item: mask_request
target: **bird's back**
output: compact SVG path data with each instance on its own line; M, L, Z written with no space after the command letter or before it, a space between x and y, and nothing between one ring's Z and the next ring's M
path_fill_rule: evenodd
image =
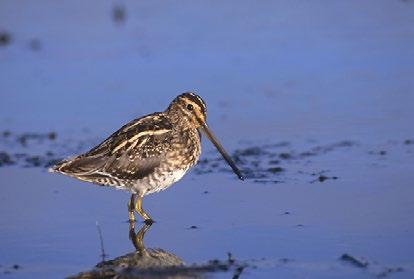
M143 195L164 189L182 177L189 168L197 162L200 152L200 139L196 129L185 129L173 125L166 114L162 112L148 115L134 120L125 125L101 143L89 151L74 158L62 161L50 170L58 172L86 181L107 186L113 186Z

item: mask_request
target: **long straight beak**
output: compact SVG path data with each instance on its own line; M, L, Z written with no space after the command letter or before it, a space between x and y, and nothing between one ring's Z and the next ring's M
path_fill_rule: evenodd
M208 138L214 145L221 154L228 164L232 169L239 179L244 180L244 178L240 171L237 167L234 162L230 157L216 138L212 133L208 127L206 123L205 123L200 126L201 131L205 133L205 134Z

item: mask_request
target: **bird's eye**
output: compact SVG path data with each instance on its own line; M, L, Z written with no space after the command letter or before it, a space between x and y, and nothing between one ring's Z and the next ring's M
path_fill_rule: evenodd
M192 109L193 111L193 105L192 104L188 104L187 107L187 109L191 111Z

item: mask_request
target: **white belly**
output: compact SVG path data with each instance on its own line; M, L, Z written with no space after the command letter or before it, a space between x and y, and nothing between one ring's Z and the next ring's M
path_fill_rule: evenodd
M164 190L179 180L185 175L188 170L186 169L177 169L176 171L161 174L153 180L142 180L137 183L136 188L144 195L146 195L158 192L162 190Z

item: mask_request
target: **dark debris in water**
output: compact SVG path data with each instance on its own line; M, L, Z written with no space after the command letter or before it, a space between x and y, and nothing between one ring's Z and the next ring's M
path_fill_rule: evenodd
M352 147L356 145L357 145L357 143L353 141L348 141L344 140L346 141L341 141L336 143L320 146L318 146L314 147L307 151L305 151L299 154L299 157L303 158L325 154L336 150L339 148L343 148Z
M235 162L242 170L245 177L257 183L264 184L276 184L286 182L291 175L289 172L289 165L300 164L304 164L309 162L309 158L335 151L340 148L347 148L357 145L352 141L342 141L332 144L315 146L305 151L295 151L290 143L286 142L253 146L249 146L238 149L231 155ZM230 173L231 171L226 165L222 158L217 155L214 157L204 157L195 169L195 174L204 174L218 172L226 172ZM330 176L320 175L316 180L310 181L312 183L317 181L322 182L328 179L335 180L339 178L335 176Z
M51 132L43 133L32 133L26 132L28 133L15 134L8 130L6 130L1 133L0 142L6 145L14 145L19 144L24 147L28 146L30 144L42 144L46 142L47 141L52 141L56 140L57 136L57 133L52 131Z
M388 267L377 264L379 263L374 262L370 262L364 258L356 257L350 254L346 253L343 253L339 259L340 260L349 264L354 267L366 270L370 273L374 275L379 278L383 278L393 273L397 273L405 271L403 267Z
M254 156L258 156L266 154L265 150L263 148L259 147L248 147L250 148L240 149L235 151L233 155L235 157L233 158L245 157Z
M414 139L406 139L404 142L404 144L408 145L413 144L414 144Z
M378 155L382 156L387 155L387 151L383 150L378 150L380 151L369 151L369 154L374 155Z
M0 275L1 273L6 274L13 274L11 273L16 272L22 269L22 266L18 264L14 264L10 266L4 266L0 265Z
M22 146L28 146L26 145L30 142L28 141L34 141L41 142L46 140L50 140L51 141L55 140L57 136L55 132L50 132L48 133L43 134L33 133L25 133L17 136L16 139Z
M37 51L41 50L42 46L42 45L39 39L31 39L29 42L29 48L33 51Z
M0 152L0 167L5 166L11 165L15 164L15 162L8 153L4 152Z
M279 173L285 170L281 167L271 167L267 169L268 172L273 173Z
M393 273L399 273L404 271L404 268L400 267L394 267L390 268L386 267L387 268L383 268L385 269L376 275L380 278L388 277L387 276Z
M273 184L284 183L284 181L277 180L261 179L254 179L256 180L252 180L256 183L263 184L267 184L271 183Z
M126 20L126 9L123 5L119 4L115 4L112 8L112 17L113 21L117 24L123 24Z
M24 167L37 167L48 168L52 166L62 160L64 158L56 158L50 155L51 153L50 151L43 155L32 155L25 153L18 153L10 154L6 152L0 152L0 167L18 165Z
M188 228L189 229L199 229L199 227L195 225L193 225Z
M0 167L17 165L23 167L42 167L46 168L51 166L60 161L64 156L56 154L59 152L51 151L52 149L60 148L56 140L57 136L56 132L36 133L19 133L21 134L14 133L8 130L6 130L0 133ZM67 147L63 143L61 149L65 149Z
M367 268L369 264L368 262L363 259L360 259L353 256L349 254L345 253L340 257L340 261L341 260L350 264L356 267L361 268Z
M278 260L280 261L278 262L284 263L282 264L286 264L295 261L293 259L287 258L282 258Z
M0 31L0 48L1 46L5 46L7 45L11 42L12 38L11 34L8 32L4 31Z
M330 179L335 180L339 178L336 176L327 176L322 174L320 175L315 179L309 182L312 183L319 182L323 182Z

